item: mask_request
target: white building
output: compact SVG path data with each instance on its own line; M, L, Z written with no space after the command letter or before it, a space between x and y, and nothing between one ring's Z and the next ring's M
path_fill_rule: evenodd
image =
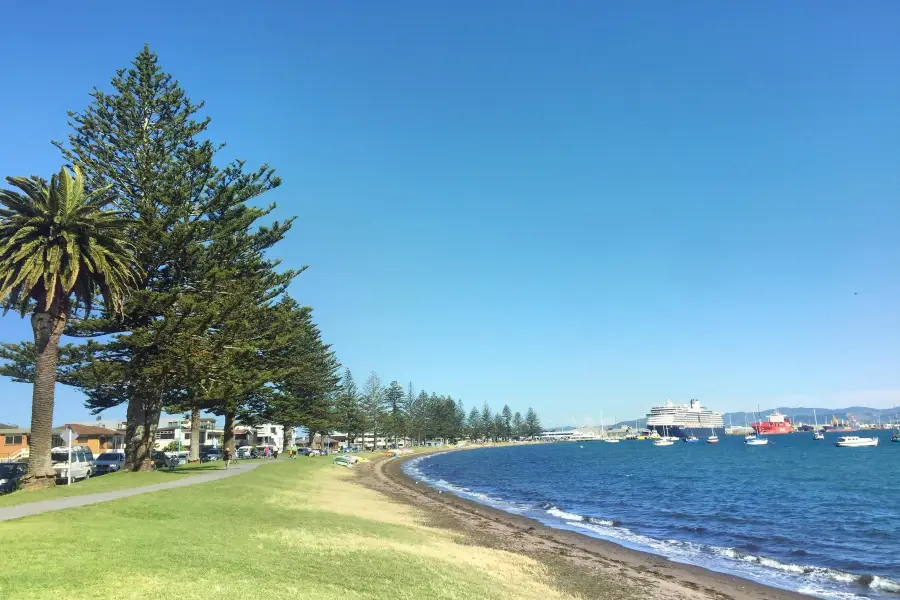
M158 451L167 446L172 442L179 442L183 449L189 449L191 442L191 424L189 419L172 417L172 418L163 419L159 422L156 433L155 447ZM224 433L223 429L217 427L216 418L200 418L200 446L218 448L222 446Z
M284 451L284 427L281 425L267 423L257 426L235 426L235 447L249 446L254 447L268 446L276 448L279 453Z

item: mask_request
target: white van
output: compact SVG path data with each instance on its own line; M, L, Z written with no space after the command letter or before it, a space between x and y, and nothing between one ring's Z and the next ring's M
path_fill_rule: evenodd
M91 449L87 446L81 445L71 447L71 464L69 461L69 451L68 447L55 447L51 449L51 460L56 473L56 477L59 482L67 481L71 470L71 480L73 481L90 478L93 468L93 454Z

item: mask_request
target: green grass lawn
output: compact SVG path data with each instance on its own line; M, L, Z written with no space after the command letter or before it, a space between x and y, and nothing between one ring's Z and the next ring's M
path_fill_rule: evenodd
M15 505L63 497L110 491L147 485L169 481L174 478L187 476L224 468L221 460L207 463L184 465L175 470L162 470L149 472L131 473L113 473L95 477L68 485L58 485L54 487L35 490L21 490L0 496L0 507Z
M416 599L523 598L545 599L568 598L552 587L543 566L527 557L462 543L453 532L427 526L418 512L354 482L352 471L331 465L330 457L272 462L250 472L214 482L158 492L6 522L0 526L7 551L0 555L0 588L5 598L56 600L60 598L94 600L100 595L122 599L203 600L225 598L355 599L366 598Z

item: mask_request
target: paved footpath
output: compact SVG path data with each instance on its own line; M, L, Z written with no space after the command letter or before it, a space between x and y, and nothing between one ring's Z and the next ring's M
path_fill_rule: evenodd
M156 491L199 484L217 480L247 472L269 461L240 461L227 469L223 469L197 475L187 476L179 476L177 480L139 487L112 491L53 499L0 508L0 522L30 516L47 512L94 504Z

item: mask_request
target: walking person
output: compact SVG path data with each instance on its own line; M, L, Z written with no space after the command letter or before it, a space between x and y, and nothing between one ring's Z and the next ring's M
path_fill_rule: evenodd
M226 447L223 452L223 457L226 471L229 467L229 465L231 458L231 450L227 447Z

